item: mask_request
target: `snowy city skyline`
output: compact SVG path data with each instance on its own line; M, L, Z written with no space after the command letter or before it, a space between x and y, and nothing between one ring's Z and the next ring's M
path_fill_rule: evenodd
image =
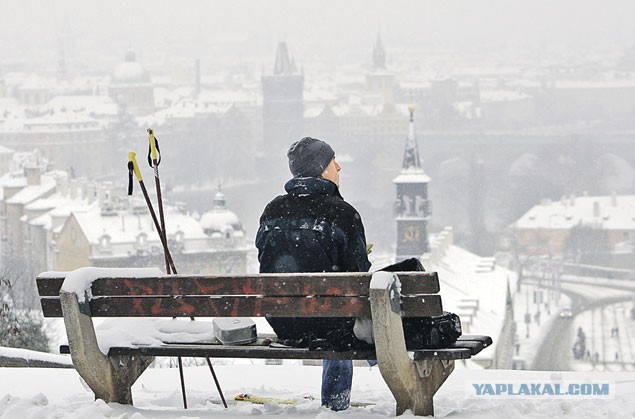
M341 194L362 215L372 272L410 255L419 257L427 271L438 272L443 309L460 315L464 335L491 335L494 344L460 365L435 400L441 416L486 417L501 411L509 416L632 415L635 410L629 376L635 369L635 131L635 2L628 0L589 1L505 0L294 1L290 0L154 1L7 0L0 3L0 238L0 326L31 334L3 334L0 349L0 419L29 414L135 418L224 414L213 397L200 388L205 372L194 366L185 370L195 376L193 412L178 410L180 396L172 373L152 368L155 384L144 378L139 407L124 408L92 402L71 371L47 372L36 388L44 396L28 392L33 373L1 367L38 359L68 365L68 356L27 352L14 346L56 353L67 337L61 319L43 318L34 278L44 271L72 271L79 268L165 267L162 241L127 162L135 152L152 201L159 195L151 183L153 169L145 164L150 127L161 145L161 181L165 212L165 239L181 272L191 275L250 274L259 270L254 240L264 206L283 191L289 174L286 152L290 143L306 135L330 143L341 166ZM510 379L516 371L521 380L545 379L614 380L618 395L610 400L512 402L468 399L464 381ZM387 417L395 407L377 369L362 369L353 390L378 404L352 410L350 417ZM97 329L114 344L129 346L159 341L157 325L116 321ZM261 382L245 388L232 377L228 390L298 398L318 390L318 382ZM226 416L280 413L292 417L325 417L314 400L305 400L290 408L232 406ZM284 366L254 365L255 374L298 375L312 367L285 361ZM239 361L219 364L221 373L250 368ZM68 383L68 394L43 381ZM272 332L262 320L258 332ZM210 335L202 320L196 327Z

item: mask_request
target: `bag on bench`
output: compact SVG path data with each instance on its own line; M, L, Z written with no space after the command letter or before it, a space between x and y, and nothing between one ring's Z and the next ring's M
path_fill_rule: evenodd
M459 316L453 313L445 312L441 316L429 317L403 318L403 323L406 345L407 349L438 349L447 347L454 343L461 336L462 332L461 324ZM419 260L415 258L409 258L381 269L381 271L395 272L404 271L425 271L425 269Z
M449 312L444 312L442 316L430 317L404 318L403 323L406 345L407 349L439 349L448 347L455 342L462 334L460 319L456 314Z
M280 318L266 318L280 340L287 345L315 349L332 349L336 351L344 351L354 349L365 349L372 348L371 344L357 338L354 332L355 318ZM403 325L407 349L411 350L420 349L438 349L450 346L462 335L460 319L455 313L445 312L442 316L430 317L412 317L403 319ZM415 258L410 258L381 269L383 271L396 272L425 271L420 261ZM372 325L369 320L366 324L371 330L367 331L367 336L372 336ZM369 337L368 342L372 341Z

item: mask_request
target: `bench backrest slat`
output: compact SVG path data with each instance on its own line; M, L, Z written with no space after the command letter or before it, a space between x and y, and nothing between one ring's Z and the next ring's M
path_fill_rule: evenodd
M39 275L41 276L36 277L36 282L38 293L40 297L54 296L58 296L64 280L66 278L60 277L50 277Z
M90 302L91 316L96 317L257 317L267 315L282 317L349 317L370 316L370 303L368 297L333 296L305 297L186 297L179 298L147 296L141 297L116 297L95 297ZM402 313L404 317L434 316L442 314L441 296L437 295L426 295L422 296L402 296ZM61 317L62 313L59 299L49 297L40 299L45 317Z
M339 273L337 274L262 274L257 276L241 275L219 276L190 276L176 275L153 278L101 278L94 281L90 290L93 296L144 295L251 295L274 296L313 295L367 295L372 274L368 273ZM436 272L418 272L416 273L398 273L401 284L401 293L405 295L430 294L439 292L439 284ZM40 296L58 296L64 279L59 277L50 278L39 276L36 280Z

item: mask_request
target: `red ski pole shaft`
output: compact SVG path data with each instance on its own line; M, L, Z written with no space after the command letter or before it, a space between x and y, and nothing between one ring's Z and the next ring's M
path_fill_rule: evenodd
M166 235L164 227L160 226L158 221L140 172L136 159L136 153L130 151L129 156L130 163L141 188L152 218L163 245L166 258L166 266L171 266L172 273L177 274L177 271L168 248L167 243ZM221 388L210 359L206 356L206 360L225 408L228 407ZM184 381L181 357L178 357L182 392L183 398L184 408L187 409L187 401L185 391ZM158 183L158 172L156 159L153 159L155 163L155 179L157 179L157 191L160 204L160 210L162 210L162 202L160 196L160 183ZM195 320L192 316L190 320ZM169 269L166 269L169 274Z
M164 230L162 230L151 202L136 160L136 153L132 152L129 152L129 162L132 164L134 173L142 191L151 216L160 238L164 251L166 262L166 272L170 274L170 270L175 274L177 273L171 254L167 245L167 241Z
M150 127L148 130L150 147L152 160L152 166L154 171L155 185L157 196L159 211L160 227L165 237L166 233L164 213L162 199L160 180L158 166L157 142L152 129ZM167 250L167 242L166 245L166 251L165 255L166 259L167 273L170 274L170 267L167 254L169 253Z
M165 233L160 227L157 217L151 202L140 172L139 167L136 161L136 153L132 152L128 152L129 162L128 166L130 171L134 172L144 196L145 200L153 221L158 233L163 246L166 262L166 270L169 275L171 266L173 273L177 273L168 248ZM178 364L182 394L184 409L187 409L187 398L185 390L185 385L183 371L182 358L178 356ZM129 194L132 194L132 188L129 184ZM128 176L132 176L131 172Z

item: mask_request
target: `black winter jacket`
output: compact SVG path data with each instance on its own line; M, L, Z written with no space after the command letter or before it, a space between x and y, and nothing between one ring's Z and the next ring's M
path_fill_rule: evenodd
M260 226L256 238L261 273L304 272L366 272L371 265L367 256L364 228L358 212L341 197L337 185L330 181L318 178L293 178L285 184L286 195L278 196L267 205L260 219Z
M341 197L337 185L330 181L317 178L293 178L285 184L286 195L278 196L267 205L260 219L260 226L256 238L261 273L312 272L367 272L371 265L367 257L366 242L363 225L357 211ZM316 339L327 339L336 349L347 350L358 341L353 336L354 318L266 318L280 339L300 339L304 342Z

